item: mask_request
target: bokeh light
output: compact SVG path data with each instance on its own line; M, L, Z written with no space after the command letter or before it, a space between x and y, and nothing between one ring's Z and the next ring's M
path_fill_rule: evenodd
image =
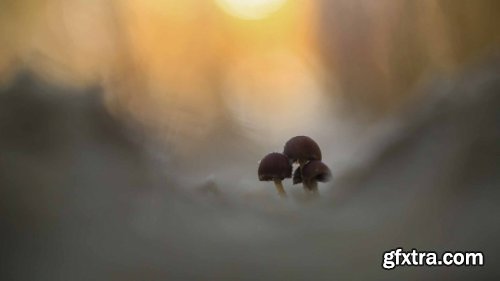
M321 102L324 98L321 84L317 77L316 70L311 65L307 65L297 56L292 53L284 51L275 51L267 54L261 54L257 56L241 58L228 70L224 83L224 90L228 93L225 97L225 101L233 116L241 126L249 129L248 136L254 140L264 144L269 143L277 143L291 135L299 134L304 131L312 132L324 123L321 120Z
M286 0L215 0L218 5L226 12L231 15L238 18L248 20L256 20L264 18L270 15L275 12L279 9L285 4Z

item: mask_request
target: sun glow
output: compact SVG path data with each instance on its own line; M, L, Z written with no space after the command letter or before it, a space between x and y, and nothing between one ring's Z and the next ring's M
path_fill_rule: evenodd
M255 20L262 19L270 15L275 12L282 7L286 0L215 0L219 7L229 14L238 18L249 20Z

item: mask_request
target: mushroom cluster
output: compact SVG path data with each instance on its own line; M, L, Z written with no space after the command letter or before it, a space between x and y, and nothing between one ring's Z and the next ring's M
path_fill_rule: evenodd
M322 156L321 151L317 143L309 137L305 136L296 136L287 141L284 147L283 153L271 153L265 156L260 162L258 170L259 181L274 181L278 193L282 196L287 196L281 181L287 178L291 178L294 163L298 165L293 174L293 184L302 183L305 191L309 193L318 193L317 182L326 182L330 180L331 176L330 168L322 162Z

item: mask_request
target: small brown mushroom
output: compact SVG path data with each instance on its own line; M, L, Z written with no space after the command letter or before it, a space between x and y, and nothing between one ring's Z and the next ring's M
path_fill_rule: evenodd
M292 171L292 167L287 157L280 153L270 153L263 158L260 162L258 170L259 181L274 181L277 190L280 195L284 197L286 193L282 184L282 180L285 178L290 178Z
M329 168L322 162L317 160L314 160L307 163L303 168L301 173L304 189L312 192L317 193L318 189L317 188L317 182L326 182L330 181L331 177L331 172Z

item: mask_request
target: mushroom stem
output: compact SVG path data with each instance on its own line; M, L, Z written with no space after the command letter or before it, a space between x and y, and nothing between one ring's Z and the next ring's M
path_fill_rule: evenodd
M317 182L316 180L313 180L309 181L303 181L303 187L305 191L309 194L317 196L318 195L319 195Z
M318 192L317 181L310 181L308 182L304 182L304 185L305 189L306 189L311 192L317 193Z
M279 179L275 179L274 181L276 189L277 189L278 193L281 197L285 197L287 196L284 188L282 184L282 181Z

